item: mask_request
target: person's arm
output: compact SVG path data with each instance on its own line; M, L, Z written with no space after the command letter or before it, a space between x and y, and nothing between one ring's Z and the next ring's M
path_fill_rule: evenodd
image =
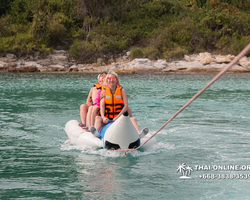
M93 88L91 88L88 95L86 102L86 105L91 106L92 104L92 92Z
M119 113L117 117L116 117L112 120L114 121L120 117L124 112L128 110L128 103L127 94L124 88L122 88L121 94L124 104L124 106L120 113Z

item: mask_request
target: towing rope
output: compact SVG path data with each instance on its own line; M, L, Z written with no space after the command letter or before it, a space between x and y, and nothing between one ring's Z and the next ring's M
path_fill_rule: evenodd
M129 151L133 151L137 150L144 145L150 140L159 132L170 122L181 112L190 104L197 98L210 86L224 74L228 69L234 65L244 56L245 56L250 49L250 42L232 61L221 71L201 90L196 94L181 108L167 121L150 137L143 143L141 145L134 149L119 149L115 151L125 151L125 155L129 155Z

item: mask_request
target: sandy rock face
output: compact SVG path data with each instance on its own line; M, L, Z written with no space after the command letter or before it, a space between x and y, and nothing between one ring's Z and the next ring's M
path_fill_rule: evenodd
M34 56L32 56L27 59L22 58L18 59L14 54L8 54L4 57L0 57L0 72L35 72L50 73L59 72L70 73L74 72L81 73L99 73L105 71L112 70L121 73L132 73L138 71L172 72L218 72L236 57L232 55L214 55L207 52L189 55L184 55L183 59L169 62L163 59L155 60L150 60L146 58L137 58L130 61L128 52L115 60L109 60L106 64L102 58L97 59L96 63L87 64L77 63L70 57L68 52L63 50L52 51L52 54L44 58L40 58L39 53L34 52ZM240 59L238 64L231 67L230 72L250 72L250 58L244 57Z
M246 57L241 58L239 61L239 65L246 69L246 70L250 70L250 58L249 58L245 56Z

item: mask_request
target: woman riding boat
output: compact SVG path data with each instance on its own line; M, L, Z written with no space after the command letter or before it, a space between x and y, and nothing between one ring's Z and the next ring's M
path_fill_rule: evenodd
M103 86L102 91L100 97L100 112L101 116L96 116L95 122L94 126L91 126L90 130L95 136L103 138L104 137L104 133L100 134L101 129L108 124L109 125L119 118L122 114L128 110L128 102L126 90L122 87L119 83L118 75L114 72L110 71L107 75L105 79L106 81L106 86ZM135 117L130 117L131 121L136 129L139 134L140 132L139 127L137 121ZM149 132L148 128L144 128L141 132L141 134L145 135Z

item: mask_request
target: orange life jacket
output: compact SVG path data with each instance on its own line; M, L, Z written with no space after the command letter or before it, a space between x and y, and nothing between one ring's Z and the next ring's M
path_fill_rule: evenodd
M96 87L98 89L96 90L101 89L102 89L102 87L97 81L96 85L95 83L93 87ZM91 98L91 104L93 105L94 102L94 98L93 100L91 95L90 100Z
M104 87L102 88L106 90L105 101L105 117L112 119L116 117L121 111L124 106L124 103L121 94L122 86L118 85L114 94L111 93L111 89L108 87Z
M97 82L98 83L94 84L94 87L98 88L96 89L101 89L103 87Z

